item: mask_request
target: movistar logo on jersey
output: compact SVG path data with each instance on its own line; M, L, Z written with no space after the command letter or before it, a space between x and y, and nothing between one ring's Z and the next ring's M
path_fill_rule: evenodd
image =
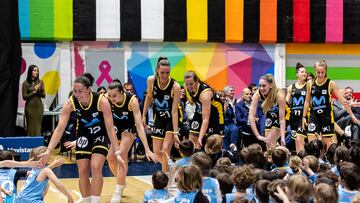
M155 99L155 107L157 111L165 111L169 110L169 104L167 100L163 100L161 103L156 97Z
M294 97L293 96L292 102L293 100L292 105L295 106L303 106L304 104L304 96L303 98L302 96L298 98Z
M84 127L88 127L101 122L100 121L98 118L95 118L90 121L84 120L86 119L81 119L81 122L84 123Z
M119 120L123 120L128 119L128 116L127 115L123 115L120 117L114 113L113 114L113 118Z
M313 96L312 99L312 105L316 107L317 107L321 106L326 105L326 100L325 96L321 96L319 99L315 96Z

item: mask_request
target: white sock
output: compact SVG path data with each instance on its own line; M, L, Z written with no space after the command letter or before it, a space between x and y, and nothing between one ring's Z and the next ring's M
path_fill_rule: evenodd
M100 196L91 196L91 203L100 203Z
M127 184L121 185L117 184L115 189L115 193L121 194L123 191L126 185Z
M91 197L89 196L87 197L82 197L82 203L91 203Z

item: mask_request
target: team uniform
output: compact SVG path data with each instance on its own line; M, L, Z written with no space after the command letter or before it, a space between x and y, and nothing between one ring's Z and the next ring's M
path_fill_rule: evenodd
M311 102L310 115L308 129L308 136L313 135L316 133L321 134L325 137L330 137L334 135L334 118L333 107L331 101L331 97L330 86L331 80L327 79L321 84L317 84L315 80L311 85L310 92L311 90Z
M169 192L165 189L153 189L145 192L143 200L143 203L152 203L154 201L159 201L169 199L171 196Z
M73 108L77 115L77 126L78 124L76 135L77 135L76 144L76 159L90 159L92 154L95 153L101 154L105 156L107 155L109 147L109 139L106 130L104 122L103 114L100 109L100 102L103 95L92 92L90 102L88 107L83 107L76 98L75 96L71 96L71 101Z
M161 88L159 82L157 78L155 78L153 86L153 95L154 101L153 105L154 119L154 133L152 137L152 138L159 139L164 139L166 133L173 133L172 114L172 106L173 100L172 89L175 82L175 80L171 78L165 88Z
M11 192L11 196L13 197L15 196L17 192L16 191L16 185L14 184L15 180L15 176L17 172L17 170L13 169L0 169L0 186L4 189ZM2 197L5 202L5 194L2 193Z
M306 82L303 86L297 87L296 83L295 83L290 86L289 87L289 91L291 95L291 99L289 104L290 112L290 117L289 122L291 129L292 138L295 139L297 134L302 136L306 136L306 132L305 131L302 127L302 117L306 96Z
M274 101L274 103L272 107L266 113L265 130L266 131L273 129L273 128L278 129L280 128L279 117L279 106L277 102L278 101ZM260 95L260 100L263 101L266 99L259 91ZM281 90L277 90L276 96L277 95L278 95L280 91Z
M20 194L16 197L15 202L16 203L43 203L44 201L44 193L46 190L48 186L48 181L49 179L47 178L41 182L40 182L36 180L39 174L43 169L44 168L35 168L30 171L30 175L29 175L23 188Z
M216 134L223 135L224 131L224 111L222 103L220 99L215 96L215 93L211 100L211 106L209 122L208 128L206 133L209 135ZM195 112L192 120L190 126L190 132L195 134L199 134L200 132L201 127L202 123L202 105L200 101L200 97L204 92L209 91L213 91L210 86L201 81L199 81L199 82L196 93L193 95L189 94L195 104Z
M115 131L117 136L118 140L121 140L121 137L122 133L127 132L132 133L136 133L135 122L133 112L131 108L131 105L132 101L137 97L133 94L129 93L123 93L124 95L124 99L123 103L119 105L117 104L111 104L112 113L113 117Z

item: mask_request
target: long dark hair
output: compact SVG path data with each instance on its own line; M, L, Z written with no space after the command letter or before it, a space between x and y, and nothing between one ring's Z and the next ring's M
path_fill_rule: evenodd
M32 73L34 69L34 68L38 68L39 71L39 68L35 65L30 65L28 69L26 81L30 83L34 81L39 81L39 73L37 76L33 81L32 79Z

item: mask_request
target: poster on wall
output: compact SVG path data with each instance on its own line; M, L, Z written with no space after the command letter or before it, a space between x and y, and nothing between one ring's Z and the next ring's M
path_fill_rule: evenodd
M60 87L60 49L58 45L54 42L48 43L22 43L22 60L21 73L19 87L19 92L18 107L19 111L23 111L25 105L25 101L23 100L22 91L23 82L26 80L27 76L28 69L30 65L36 65L39 69L39 77L44 83L46 96L43 100L45 110L48 109L54 100L58 91Z
M93 90L96 91L99 86L104 86L106 89L108 85L113 79L119 79L123 83L125 83L127 78L126 75L124 59L124 51L120 50L92 50L90 49L85 51L85 72L91 73L94 78Z

